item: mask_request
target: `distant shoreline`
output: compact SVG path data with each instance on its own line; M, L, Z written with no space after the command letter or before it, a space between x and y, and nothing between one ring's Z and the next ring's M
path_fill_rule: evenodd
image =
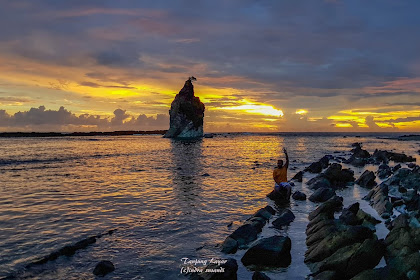
M206 134L211 135L251 135L274 136L327 136L358 137L375 137L379 139L397 140L404 141L420 140L420 134L416 132L350 132L215 132ZM145 135L164 135L168 130L138 131L129 131L93 132L0 132L0 138L9 138L40 137L60 137L105 136L122 136Z
M52 132L6 132L0 133L0 138L24 137L59 137L90 136L115 136L138 135L148 135L152 134L157 135L161 135L165 134L167 130L156 130L152 131L123 131L101 132L74 132L70 133Z

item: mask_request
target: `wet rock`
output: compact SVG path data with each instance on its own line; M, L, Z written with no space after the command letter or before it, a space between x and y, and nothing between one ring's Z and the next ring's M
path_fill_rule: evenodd
M355 243L351 245L341 248L329 257L322 261L322 262L319 266L319 271L336 271L335 277L338 279L349 279L366 269L372 269L379 263L385 252L385 247L382 241L380 241L374 238L375 239L367 239L360 243Z
M295 219L295 215L288 209L282 209L279 213L279 217L271 223L276 228L280 228L286 225L288 225Z
M380 179L383 179L388 177L392 174L392 170L391 169L388 165L384 164L381 164L378 168L377 174Z
M266 206L266 207L259 210L254 214L254 217L261 217L267 220L268 220L277 212L270 206Z
M310 201L315 202L324 202L336 195L335 191L333 190L334 189L321 187L322 188L317 189L309 198Z
M300 171L291 179L296 181L298 182L302 182L303 178L303 173L304 172Z
M228 254L233 254L239 249L246 247L247 244L257 239L258 233L260 233L267 222L276 212L271 206L266 206L266 207L259 209L253 216L246 220L244 224L238 228L231 234L227 237L221 245L221 252Z
M388 187L386 184L382 183L381 184L373 188L368 194L365 198L365 199L370 201L370 203L373 207L383 218L392 214L392 211L393 207L390 201L389 202L388 191Z
M417 190L420 190L420 169L418 168L411 169L405 168L401 168L390 177L382 183L389 186L394 186L403 187L407 189L411 189L413 188Z
M307 168L306 167L304 171L312 173L320 173L322 170L322 166L320 162L313 162L315 163L311 163Z
M417 165L414 163L411 163L407 164L407 167L413 169L411 168L415 168Z
M321 241L314 246L309 248L305 255L305 262L319 262L327 258L339 249L354 243L358 243L362 242L366 239L369 239L373 237L373 231L366 227L362 226L353 226L344 231L338 231L337 233L331 234L326 237Z
M327 178L323 176L317 176L308 181L307 184L310 189L315 190L321 188L328 188L332 185L331 184Z
M242 245L247 244L257 239L257 236L260 231L259 228L256 227L250 224L244 224L232 233L230 237L236 240L237 240L239 246Z
M367 163L370 156L369 152L365 151L367 150L362 149L361 143L354 143L352 146L355 148L351 150L352 154L351 156L347 161L346 159L345 163L350 164L354 166L363 166Z
M104 276L111 272L115 270L115 268L112 262L111 261L103 260L102 259L96 266L93 271L93 274L97 276Z
M398 165L395 165L392 169L393 172L395 172L402 167L401 164L396 164Z
M292 198L296 200L302 200L302 201L306 200L306 194L303 193L299 191L295 191L297 192L293 193Z
M363 221L357 215L357 214L359 210L359 203L355 203L353 204L347 208L343 209L342 213L339 217L340 220L344 223L348 225L360 225Z
M194 88L190 77L185 83L184 86L176 96L171 105L171 108L169 112L170 116L170 127L164 136L167 138L194 138L203 137L203 122L205 106L200 100L199 97L194 97Z
M325 216L332 219L334 217L334 213L338 211L342 208L343 204L343 198L338 196L334 196L319 206L313 211L310 213L308 217L310 221L314 219L319 215L322 214L320 213L327 215Z
M252 280L269 280L272 279L268 277L268 276L261 272L257 271L255 271L252 277Z
M386 163L390 160L395 162L402 163L408 162L412 162L416 161L416 159L410 156L408 156L402 153L388 152L390 151L375 150L374 155L373 153L372 158L377 162L381 162Z
M328 167L330 158L332 156L327 155L323 157L318 161L311 164L306 168L303 170L312 173L319 173L324 169Z
M375 179L376 179L374 172L366 170L356 181L355 183L359 184L362 187L369 188L369 189L376 185Z
M226 254L231 254L236 253L237 250L239 246L238 241L229 236L225 240L222 244L222 248L221 252L225 253Z
M291 246L291 241L289 237L279 236L273 236L271 237L265 238L258 241L256 245L252 246L245 254L241 259L242 263L246 266L252 265L263 266L286 267L291 264L291 258L290 254Z
M289 202L289 200L286 195L286 192L280 193L273 190L273 191L268 194L267 197L279 204L285 204Z
M110 230L104 233L89 237L77 242L76 243L71 245L67 245L63 247L58 250L51 253L50 254L39 259L26 265L26 269L36 265L39 265L47 263L47 262L56 260L58 257L63 256L71 256L75 254L78 250L87 248L90 245L96 242L97 239L102 237L106 235L111 235L115 232L115 228L114 230Z
M318 274L313 277L313 280L329 280L336 279L335 275L336 275L335 271L324 271Z
M341 188L345 187L348 183L353 182L355 180L353 171L349 169L342 169L342 165L337 163L333 163L325 170L324 174L330 183L332 188Z

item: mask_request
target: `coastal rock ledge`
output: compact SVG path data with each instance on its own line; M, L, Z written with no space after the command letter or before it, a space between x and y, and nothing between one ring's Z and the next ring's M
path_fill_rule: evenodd
M169 112L170 116L170 127L164 136L166 138L196 138L203 137L203 122L205 106L200 100L199 97L194 97L194 88L192 82L196 78L191 77L185 82L184 86L176 96L171 105L171 108Z

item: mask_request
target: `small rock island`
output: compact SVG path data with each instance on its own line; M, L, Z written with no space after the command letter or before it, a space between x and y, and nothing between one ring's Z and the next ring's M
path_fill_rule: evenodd
M194 89L192 81L197 79L192 76L185 82L184 86L176 96L171 105L171 108L169 112L170 116L170 127L164 136L166 138L187 138L187 139L203 137L203 124L205 105L200 101L199 97L194 96Z

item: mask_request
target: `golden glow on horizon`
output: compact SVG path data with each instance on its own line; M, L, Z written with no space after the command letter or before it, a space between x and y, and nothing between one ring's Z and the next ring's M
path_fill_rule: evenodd
M220 110L235 111L243 112L251 114L262 115L268 116L281 117L284 115L283 111L275 108L273 106L261 103L255 103L251 101L244 99L240 101L241 105L235 106L222 107L216 108Z
M297 109L295 113L301 115L306 114L309 112L307 110L303 109L299 109L298 111Z

